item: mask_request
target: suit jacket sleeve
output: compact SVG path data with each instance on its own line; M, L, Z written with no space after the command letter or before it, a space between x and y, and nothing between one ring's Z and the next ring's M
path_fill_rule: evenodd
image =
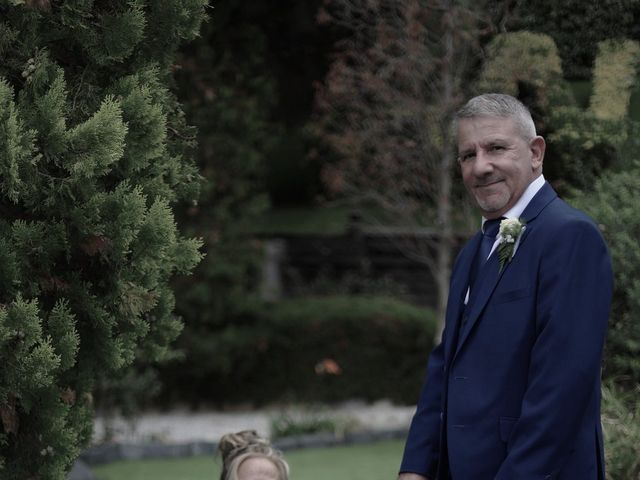
M571 452L572 444L586 415L587 406L594 401L594 384L599 385L601 359L612 292L612 275L610 258L605 243L595 225L587 220L576 219L563 225L547 237L540 251L535 319L536 325L536 339L530 358L528 385L523 399L520 416L509 438L506 457L495 479L500 480L551 478L561 470Z
M440 343L432 352L429 357L426 378L423 384L416 412L413 418L406 443L400 472L406 472L417 473L430 478L435 478L438 462L440 445L442 391L444 359L444 352L443 343ZM445 333L442 338L446 338Z

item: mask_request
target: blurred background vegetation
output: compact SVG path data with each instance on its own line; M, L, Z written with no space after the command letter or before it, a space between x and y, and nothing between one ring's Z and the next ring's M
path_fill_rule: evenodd
M267 401L387 397L401 403L414 403L424 360L438 329L438 295L427 302L404 295L402 281L380 284L379 272L369 268L320 272L278 299L265 300L260 294L264 250L270 239L301 235L310 243L327 236L349 236L355 220L364 233L383 230L401 253L426 268L432 278L438 275L438 265L424 259L439 255L432 243L419 248L393 237L403 229L444 231L436 198L423 188L434 183L443 168L452 180L449 248L454 251L477 224L460 188L456 168L426 162L430 152L443 152L441 122L470 95L495 89L516 95L529 106L548 147L545 175L564 198L589 212L602 227L615 259L616 291L604 366L606 380L605 411L611 478L635 478L640 470L635 430L623 418L637 420L640 338L636 268L640 268L636 239L640 231L636 206L640 185L637 153L640 94L638 77L640 1L550 1L422 2L282 1L275 2L215 2L200 39L181 50L175 79L190 122L199 128L199 163L208 182L198 206L186 206L181 212L182 225L205 239L207 256L193 277L178 283L177 307L186 324L177 346L183 357L161 368L162 403L219 404L245 398L258 405ZM335 360L341 366L341 375L318 375L313 368L323 357ZM402 54L404 47L419 44L424 51L413 66ZM447 105L432 97L442 94L447 80L456 89ZM455 50L452 61L444 55L442 38L450 38ZM411 38L408 32L412 20L422 29ZM362 375L364 357L375 376ZM393 102L403 102L403 111L392 115ZM448 13L459 19L446 29ZM438 283L431 281L424 288L437 290ZM382 196L390 191L401 192L394 198ZM423 184L402 184L409 177Z
M483 0L475 2L436 0L340 0L210 1L198 37L192 40L200 17L174 15L161 10L152 26L153 38L135 37L146 47L125 62L82 40L82 29L66 32L79 46L67 49L57 58L71 92L81 92L93 108L102 101L102 89L90 90L83 68L95 61L95 81L105 87L126 70L160 91L171 143L169 165L195 156L202 179L184 174L169 202L182 236L202 238L204 258L189 277L172 278L176 313L183 327L171 349L166 346L181 328L169 301L163 314L174 321L160 355L131 354L128 364L91 384L99 412L131 414L141 408L227 408L239 404L257 407L270 403L390 399L400 404L415 404L428 353L439 336L452 259L463 241L477 228L477 216L466 200L456 168L449 120L466 98L484 91L510 92L528 105L548 146L544 175L565 199L588 212L601 227L612 251L615 273L615 294L604 361L604 418L610 479L640 478L640 321L640 248L640 215L636 207L640 186L640 73L640 0L565 1ZM70 2L0 1L0 13L14 12L23 5L34 10L19 21L45 18L40 36L48 40L47 15L63 14L82 25L85 20ZM17 85L31 46L16 54L11 47L19 32L0 22L0 55L7 58L0 72ZM82 8L111 20L120 9L142 32L144 13L159 2L122 0L109 7L84 2ZM163 89L142 74L147 61L156 59L162 67ZM162 36L169 17L190 32ZM150 189L163 182L132 173L130 177ZM133 100L128 106L131 115L145 116ZM168 166L157 178L173 178ZM207 2L190 2L195 11ZM3 105L12 103L3 89ZM185 172L194 166L184 160Z

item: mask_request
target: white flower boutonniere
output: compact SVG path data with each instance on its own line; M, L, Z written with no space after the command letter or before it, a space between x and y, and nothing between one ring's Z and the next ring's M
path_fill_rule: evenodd
M521 235L525 228L525 221L522 219L505 219L500 222L499 233L498 255L499 259L500 269L501 272L506 264L510 262L514 255L520 240Z

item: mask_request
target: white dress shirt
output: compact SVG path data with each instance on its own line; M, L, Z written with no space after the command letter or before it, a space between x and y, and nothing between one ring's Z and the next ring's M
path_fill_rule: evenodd
M502 215L504 218L513 219L518 219L522 214L530 202L536 194L543 186L545 182L544 176L542 174L531 182L525 190L514 206ZM487 258L491 256L499 244L499 234L497 234L491 250ZM467 292L464 301L465 306L468 302L470 293L470 288L467 288ZM488 220L483 217L482 220L482 225Z

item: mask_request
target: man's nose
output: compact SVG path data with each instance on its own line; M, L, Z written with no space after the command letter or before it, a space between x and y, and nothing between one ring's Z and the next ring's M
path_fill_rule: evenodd
M473 164L473 171L476 176L483 176L487 174L492 172L494 167L490 155L483 150L479 150L476 154L475 160Z

